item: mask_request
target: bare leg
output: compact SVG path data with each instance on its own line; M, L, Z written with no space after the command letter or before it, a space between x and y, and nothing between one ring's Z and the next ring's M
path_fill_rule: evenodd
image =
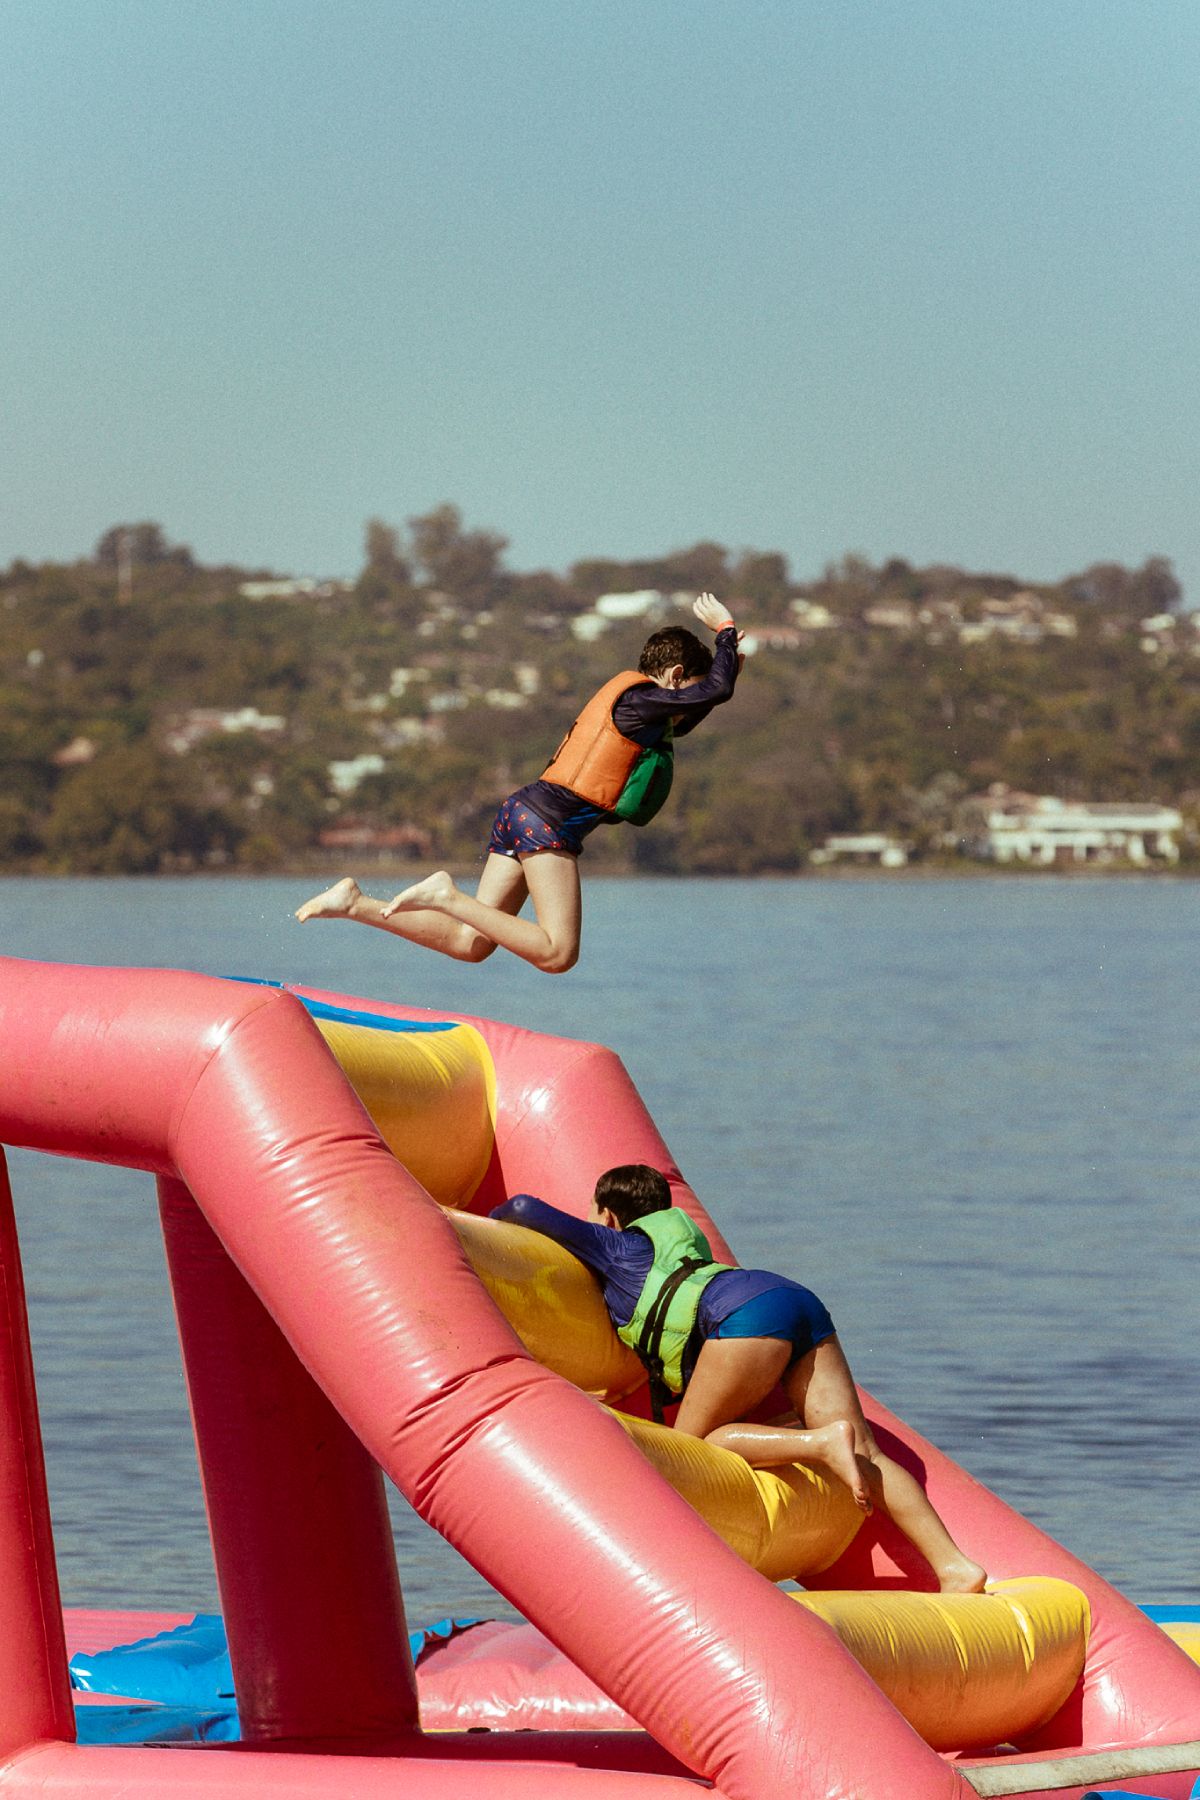
M577 857L564 852L548 850L531 853L520 860L520 873L533 903L535 920L515 917L517 909L500 906L485 892L482 881L477 898L463 893L443 870L401 892L381 911L380 922L401 931L400 920L407 916L439 915L515 954L547 973L562 973L573 967L578 957L581 928L581 897ZM493 854L487 864L511 861Z
M957 1546L920 1484L912 1474L880 1450L863 1415L851 1371L836 1336L821 1343L790 1370L784 1386L799 1415L813 1428L833 1420L849 1420L854 1428L856 1452L875 1499L933 1569L942 1592L980 1592L985 1585L987 1572Z
M300 907L295 916L302 922L322 918L347 919L381 928L405 939L463 961L478 962L493 954L496 942L438 910L409 910L391 915L389 904L363 894L354 879L347 876ZM515 859L493 853L487 858L477 895L488 910L515 916L528 894L524 871Z
M845 1484L862 1510L871 1511L871 1495L855 1447L855 1429L847 1418L822 1420L817 1427L760 1425L742 1422L742 1415L761 1402L783 1375L792 1347L782 1340L763 1338L710 1338L705 1341L675 1420L675 1429L733 1451L754 1467L773 1467L797 1462L819 1467Z

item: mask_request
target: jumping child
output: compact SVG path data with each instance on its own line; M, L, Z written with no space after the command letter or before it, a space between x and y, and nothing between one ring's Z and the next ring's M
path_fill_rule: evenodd
M662 806L672 781L672 741L694 729L715 706L731 698L740 666L739 635L726 608L707 592L694 602L693 613L716 634L715 655L688 630L672 626L654 633L643 648L637 671L624 671L605 684L581 711L541 777L504 800L493 824L486 862L475 897L461 891L446 871L438 871L384 903L363 894L354 878L345 877L298 908L296 919L341 918L372 925L462 961L481 962L500 945L547 973L565 973L578 959L581 928L581 899L578 864L586 834L603 822L645 823ZM533 900L534 920L517 917L527 896Z
M827 1309L811 1290L776 1274L714 1263L706 1238L683 1210L673 1207L666 1178L648 1165L634 1164L612 1168L599 1178L585 1222L529 1195L518 1195L494 1209L491 1216L536 1230L568 1248L598 1279L614 1329L647 1365L657 1409L680 1399L673 1428L734 1452L754 1467L809 1463L842 1481L865 1513L877 1503L928 1562L942 1592L981 1592L987 1572L956 1545L916 1478L880 1450L863 1415L854 1381ZM745 1419L781 1381L795 1411L781 1421L758 1425Z

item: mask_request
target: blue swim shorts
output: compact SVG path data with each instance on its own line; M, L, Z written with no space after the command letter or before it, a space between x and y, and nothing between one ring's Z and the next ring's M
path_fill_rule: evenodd
M835 1328L829 1312L816 1294L801 1285L781 1278L780 1282L738 1307L714 1328L710 1335L721 1338L777 1338L791 1343L794 1350L793 1361L798 1360L821 1342L835 1334Z
M511 796L501 804L493 824L487 852L515 858L540 851L551 850L563 852L578 857L582 852L582 841L575 836L547 823L516 794Z

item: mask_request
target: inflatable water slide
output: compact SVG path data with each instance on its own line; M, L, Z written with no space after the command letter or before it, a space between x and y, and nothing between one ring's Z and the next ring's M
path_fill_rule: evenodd
M1200 1669L1180 1642L866 1395L876 1435L922 1479L956 1539L992 1573L987 1594L941 1597L913 1551L877 1516L864 1520L837 1482L802 1467L764 1472L648 1419L641 1367L614 1336L589 1276L551 1242L486 1216L505 1194L527 1190L581 1214L602 1169L635 1160L659 1166L723 1259L733 1255L681 1176L621 1064L610 1051L489 1022L185 972L72 967L0 959L0 1142L145 1171L155 1177L236 1697L236 1742L91 1743L76 1728L8 1174L0 1182L3 1311L0 1368L0 1796L17 1800L142 1800L165 1794L492 1800L680 1800L699 1790L732 1800L968 1800L972 1794L1077 1797L1102 1789L1184 1800L1200 1774ZM384 1491L384 1474L521 1615L454 1634L414 1665Z

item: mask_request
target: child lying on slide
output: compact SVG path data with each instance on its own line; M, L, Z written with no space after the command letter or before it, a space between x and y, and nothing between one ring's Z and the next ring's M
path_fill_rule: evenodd
M673 1428L735 1452L756 1468L804 1462L842 1480L864 1512L878 1504L930 1564L942 1592L979 1592L987 1572L957 1546L916 1478L880 1450L862 1413L852 1374L825 1306L809 1289L768 1271L735 1269L712 1261L707 1241L685 1212L671 1206L670 1189L660 1172L638 1163L611 1169L598 1181L586 1223L529 1195L518 1195L493 1210L492 1216L539 1231L568 1248L597 1276L614 1329L645 1361L660 1401L681 1397ZM744 1421L781 1380L795 1411L789 1419L768 1425Z

